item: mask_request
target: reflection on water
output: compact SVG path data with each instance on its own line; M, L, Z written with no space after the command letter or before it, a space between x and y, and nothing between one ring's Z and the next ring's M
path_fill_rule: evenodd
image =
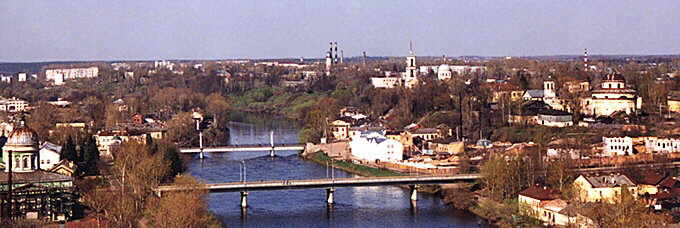
M240 193L212 193L209 197L209 207L226 226L233 227L479 227L479 220L472 215L455 210L443 204L438 197L420 193L416 211L411 210L409 190L396 187L383 186L375 187L337 188L335 194L335 204L329 209L325 202L325 189L286 190L276 191L254 191L249 193L248 200L249 207L244 217L239 206ZM212 154L202 161L196 158L189 163L189 173L209 183L240 181L240 162L245 160L248 180L275 180L321 178L326 178L326 167L300 158L295 151L278 151L275 158L268 157L268 151L260 152L239 152L219 154ZM298 143L297 128L285 120L268 119L270 121L262 121L255 125L239 123L232 123L230 144L235 145L260 144L268 143L270 130L274 130L276 143ZM336 177L352 177L353 175L336 169Z

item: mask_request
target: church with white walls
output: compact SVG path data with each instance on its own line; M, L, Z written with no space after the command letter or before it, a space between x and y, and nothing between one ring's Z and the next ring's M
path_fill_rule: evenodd
M580 113L590 116L610 116L617 113L635 114L641 108L642 102L642 98L637 95L635 90L628 88L625 79L621 74L615 73L610 73L603 78L597 87L589 91L591 95L581 98L580 103L582 107ZM527 90L523 96L524 100L541 100L555 110L572 111L566 106L564 101L558 97L555 81L549 76L543 83L543 90Z
M386 72L386 75L383 77L372 77L371 80L372 85L376 88L392 88L400 86L407 88L413 88L418 82L417 75L418 77L418 71L415 52L413 50L412 45L410 45L409 55L406 58L406 67L404 72L402 72L398 75L392 75L391 72Z
M598 116L609 116L618 112L619 113L624 112L627 114L632 114L641 109L642 103L642 98L637 96L636 91L627 87L625 79L621 74L615 73L609 73L602 81L599 87L591 91L591 97L583 100L582 102L583 108L583 113L587 115Z

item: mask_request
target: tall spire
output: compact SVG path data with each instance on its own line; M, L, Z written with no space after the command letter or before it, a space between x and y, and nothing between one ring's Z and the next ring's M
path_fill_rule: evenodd
M413 41L409 41L409 53L410 55L414 55L413 47L412 42Z

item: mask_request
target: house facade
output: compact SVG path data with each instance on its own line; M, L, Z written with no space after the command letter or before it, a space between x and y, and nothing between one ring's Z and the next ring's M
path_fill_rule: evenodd
M579 200L582 202L613 202L614 198L620 195L623 188L626 188L633 193L637 195L637 188L638 188L631 178L623 174L610 174L612 175L594 176L587 176L581 175L575 179L574 184L579 190Z
M603 147L603 156L616 156L633 155L633 138L625 136L627 137L603 137L602 140L604 144Z
M354 157L361 160L372 161L399 161L403 160L403 145L398 141L386 138L382 133L374 131L367 131L353 137L349 143L351 154Z
M676 138L662 138L650 137L645 140L645 145L647 152L656 153L673 153L680 152L680 139Z

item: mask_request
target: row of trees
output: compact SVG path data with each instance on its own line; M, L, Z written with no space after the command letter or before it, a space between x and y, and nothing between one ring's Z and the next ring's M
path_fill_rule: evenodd
M140 143L129 142L122 145L120 151L116 153L116 161L107 171L112 175L108 181L93 184L86 192L83 197L85 204L92 209L98 219L106 219L111 227L137 227L144 217L147 226L156 227L219 227L219 222L208 212L205 199L207 192L196 189L166 194L160 199L156 198L152 189L160 185L164 179L170 178L175 184L196 187L202 184L189 176L172 176L176 171L170 165L174 162L169 160L167 155L154 150L154 147Z

